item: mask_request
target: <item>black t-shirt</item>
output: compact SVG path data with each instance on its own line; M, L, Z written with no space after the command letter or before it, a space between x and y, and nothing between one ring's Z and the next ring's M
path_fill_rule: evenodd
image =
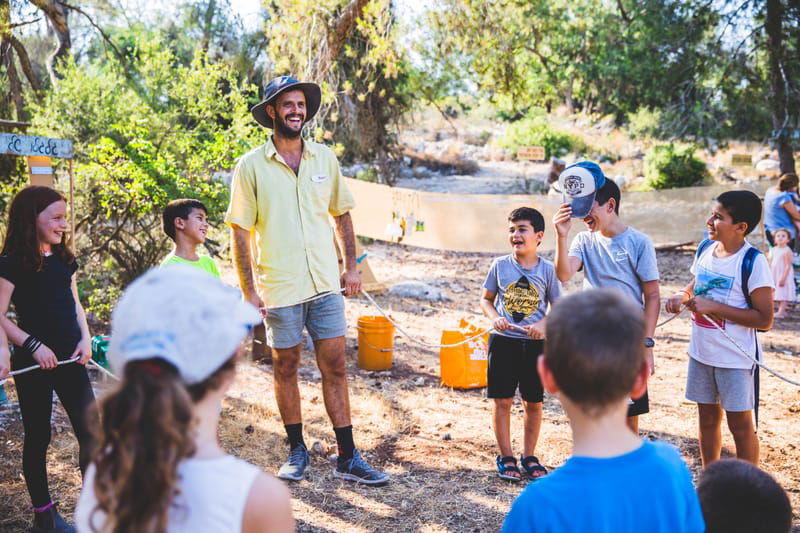
M15 285L11 300L15 307L18 326L24 331L40 340L53 351L59 360L69 359L81 338L81 333L77 318L76 307L71 288L71 277L78 268L77 261L67 265L59 256L51 255L44 258L42 271L37 271L24 268L17 257L3 254L0 258L0 276ZM32 359L29 353L20 347L15 347L14 358Z

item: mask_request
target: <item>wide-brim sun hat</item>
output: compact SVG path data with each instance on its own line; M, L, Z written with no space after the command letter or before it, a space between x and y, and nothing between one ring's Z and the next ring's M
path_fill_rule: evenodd
M303 90L306 100L306 114L305 121L307 122L313 119L319 109L321 101L321 90L319 86L312 82L302 82L291 76L281 76L270 81L264 89L264 93L263 100L250 109L251 113L257 122L263 126L271 129L274 127L273 120L266 112L266 107L274 102L279 95L289 90Z
M595 162L583 161L567 167L558 177L558 191L562 193L564 203L569 203L572 209L572 218L583 218L590 214L597 191L603 187L606 179L601 169Z
M152 269L132 283L124 292L112 314L109 358L112 368L121 375L127 363L159 357L173 365L185 383L190 385L204 381L230 359L255 324L261 323L261 315L255 307L241 298L241 293L207 273L195 267L178 264Z

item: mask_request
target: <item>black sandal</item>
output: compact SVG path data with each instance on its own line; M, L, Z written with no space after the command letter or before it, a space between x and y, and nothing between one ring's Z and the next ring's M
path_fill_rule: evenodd
M512 456L502 457L498 455L496 460L499 478L509 481L517 482L521 481L521 476L519 468L517 466L517 460ZM518 476L509 475L509 472L515 472ZM507 465L504 463L513 463L513 465Z
M542 466L536 456L531 456L525 457L521 456L520 463L525 470L529 478L534 481L548 474L546 467ZM539 471L540 475L534 475Z

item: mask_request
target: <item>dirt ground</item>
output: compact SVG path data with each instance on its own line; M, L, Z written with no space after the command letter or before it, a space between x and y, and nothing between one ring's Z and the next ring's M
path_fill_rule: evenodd
M314 453L309 478L291 486L299 531L404 531L437 532L498 531L509 506L526 484L510 484L497 479L494 459L497 453L490 424L490 405L482 390L455 390L440 386L438 351L421 348L401 336L395 339L393 369L382 373L363 371L356 366L357 352L355 323L358 316L375 313L365 301L351 300L347 308L349 331L347 341L348 368L356 443L368 459L394 476L390 485L382 488L355 487L333 477L327 454L334 448L333 432L323 406L320 378L311 352L306 351L300 378L306 441L322 453ZM387 283L411 279L424 281L442 289L451 300L432 304L380 294L376 299L407 329L427 341L437 342L443 328L454 324L461 316L476 313L481 284L492 259L492 255L446 253L375 242L366 246L370 263L378 279ZM650 381L651 412L640 419L643 437L667 440L679 448L695 477L700 469L694 405L683 399L690 321L684 315L656 331L656 373ZM274 473L287 455L285 437L272 392L272 367L247 363L241 366L238 380L224 406L220 439L227 450ZM788 491L794 510L794 532L800 532L800 414L800 390L769 375L763 379L759 431L763 466ZM29 502L21 472L21 425L15 405L0 412L3 451L0 457L0 531L21 531L29 522ZM71 515L79 491L80 477L77 467L77 446L60 407L55 417L55 429L49 459L51 489L62 510ZM762 336L766 361L785 375L800 380L800 310L793 309L791 315ZM571 436L566 418L556 399L546 397L544 426L536 453L549 468L558 468L570 454ZM670 295L688 280L692 250L658 253L663 295ZM521 451L522 406L515 405L512 422L515 450ZM731 436L723 429L724 455L730 456L734 450ZM569 292L579 289L579 280L566 285ZM8 388L11 401L16 400L13 384Z

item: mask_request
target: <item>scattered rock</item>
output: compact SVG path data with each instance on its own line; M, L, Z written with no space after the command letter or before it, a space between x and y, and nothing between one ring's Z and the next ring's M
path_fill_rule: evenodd
M312 444L311 451L314 453L323 457L326 453L325 447L323 445L320 441L316 441Z
M405 281L396 283L389 288L388 292L392 295L429 301L433 302L444 301L448 301L448 299L441 290L430 285L419 281Z
M419 377L414 380L414 384L418 386L422 386L425 384L425 380L424 377Z
M247 425L244 429L245 433L248 434L253 434L255 430L253 426L251 425Z

